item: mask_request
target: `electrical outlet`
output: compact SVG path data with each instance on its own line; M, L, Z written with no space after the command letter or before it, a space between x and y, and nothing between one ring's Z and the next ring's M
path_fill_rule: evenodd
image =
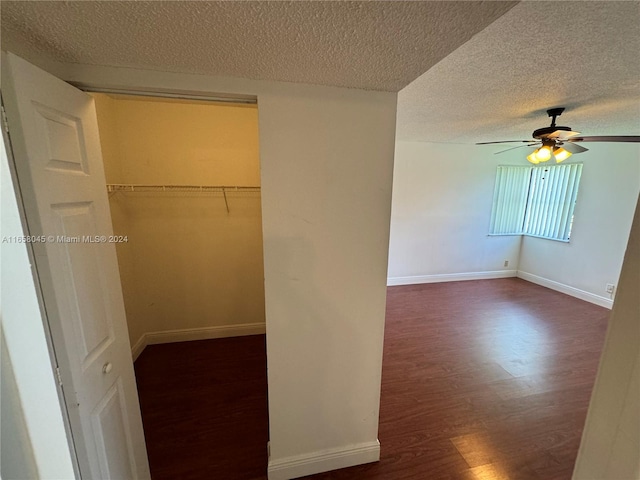
M610 294L613 294L615 289L615 285L611 284L606 284L606 292Z
M504 262L504 267L508 267L509 266L509 262L510 261L506 260Z

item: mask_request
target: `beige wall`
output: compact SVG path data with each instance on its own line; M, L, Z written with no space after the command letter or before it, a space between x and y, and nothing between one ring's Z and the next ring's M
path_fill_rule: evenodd
M573 480L599 480L606 479L635 480L640 479L640 301L638 295L640 284L640 202L638 202L621 273L618 290L610 320L604 349L591 401L576 465L573 476Z
M129 242L117 245L130 338L133 346L145 334L178 330L264 323L264 299L260 195L256 193L232 193L228 194L229 210L228 214L221 194L199 193L113 193L110 198L114 234L128 236ZM259 186L258 115L256 106L235 106L206 103L95 94L107 183L142 184L230 185Z
M258 136L258 113L256 105L228 105L217 103L99 94L93 94L98 111L107 180L111 183L174 184L206 184L260 186L260 179Z

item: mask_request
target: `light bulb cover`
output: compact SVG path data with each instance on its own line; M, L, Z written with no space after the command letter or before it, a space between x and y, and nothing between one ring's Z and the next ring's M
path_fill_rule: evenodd
M541 147L534 153L536 153L536 157L539 161L544 162L550 159L551 155L551 148L545 145Z
M561 147L557 147L553 149L553 154L557 163L559 163L565 160L571 156L573 154Z
M537 164L541 162L538 160L536 155L538 151L538 149L536 149L536 150L526 157L529 162L533 164Z

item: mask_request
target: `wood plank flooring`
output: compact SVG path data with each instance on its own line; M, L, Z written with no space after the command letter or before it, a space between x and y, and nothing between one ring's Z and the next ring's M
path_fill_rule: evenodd
M509 480L557 480L570 478L578 447L605 333L609 311L605 309L518 279L501 279L394 287L388 289L379 437L381 444L381 460L377 463L309 477L318 480L358 479Z
M380 462L307 477L316 480L368 479L389 480L558 480L571 478L610 311L516 278L503 279L392 287L388 288L379 437L382 446ZM135 364L153 479L176 478L242 480L266 479L267 412L264 336L149 346Z
M266 478L268 426L266 361L265 335L251 336L147 346L135 363L135 367L152 480L191 480L208 479L231 480L249 480Z

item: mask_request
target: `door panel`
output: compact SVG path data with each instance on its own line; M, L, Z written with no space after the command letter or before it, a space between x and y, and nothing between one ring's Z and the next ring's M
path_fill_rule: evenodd
M125 422L126 416L124 393L119 379L110 390L92 414L96 443L100 451L101 464L100 465L103 478L119 479L124 478L132 478L133 467L130 463L117 461L121 458L134 458L134 453L131 448L131 438ZM121 441L124 437L126 442Z
M64 394L81 475L87 479L146 479L150 477L114 245L100 238L112 236L112 230L93 98L12 54L3 55L2 85L17 173L30 235L46 237L46 241L34 243L33 248L54 348L62 376Z
M89 174L87 156L82 144L81 120L77 118L71 117L61 112L48 108L44 105L34 104L35 111L40 115L38 119L40 134L47 142L47 155L43 158L47 161L46 168L52 170L58 169L67 173Z
M92 202L53 205L52 209L59 219L56 239L64 238L63 249L64 267L68 273L70 283L66 289L71 298L67 299L70 304L78 307L69 312L69 321L74 323L83 370L114 341L114 332L112 319L106 314L104 291L108 287L102 284L103 275L99 263L99 255L95 254L95 245L81 241L76 243L78 239L83 240L83 237L95 238L98 234Z

